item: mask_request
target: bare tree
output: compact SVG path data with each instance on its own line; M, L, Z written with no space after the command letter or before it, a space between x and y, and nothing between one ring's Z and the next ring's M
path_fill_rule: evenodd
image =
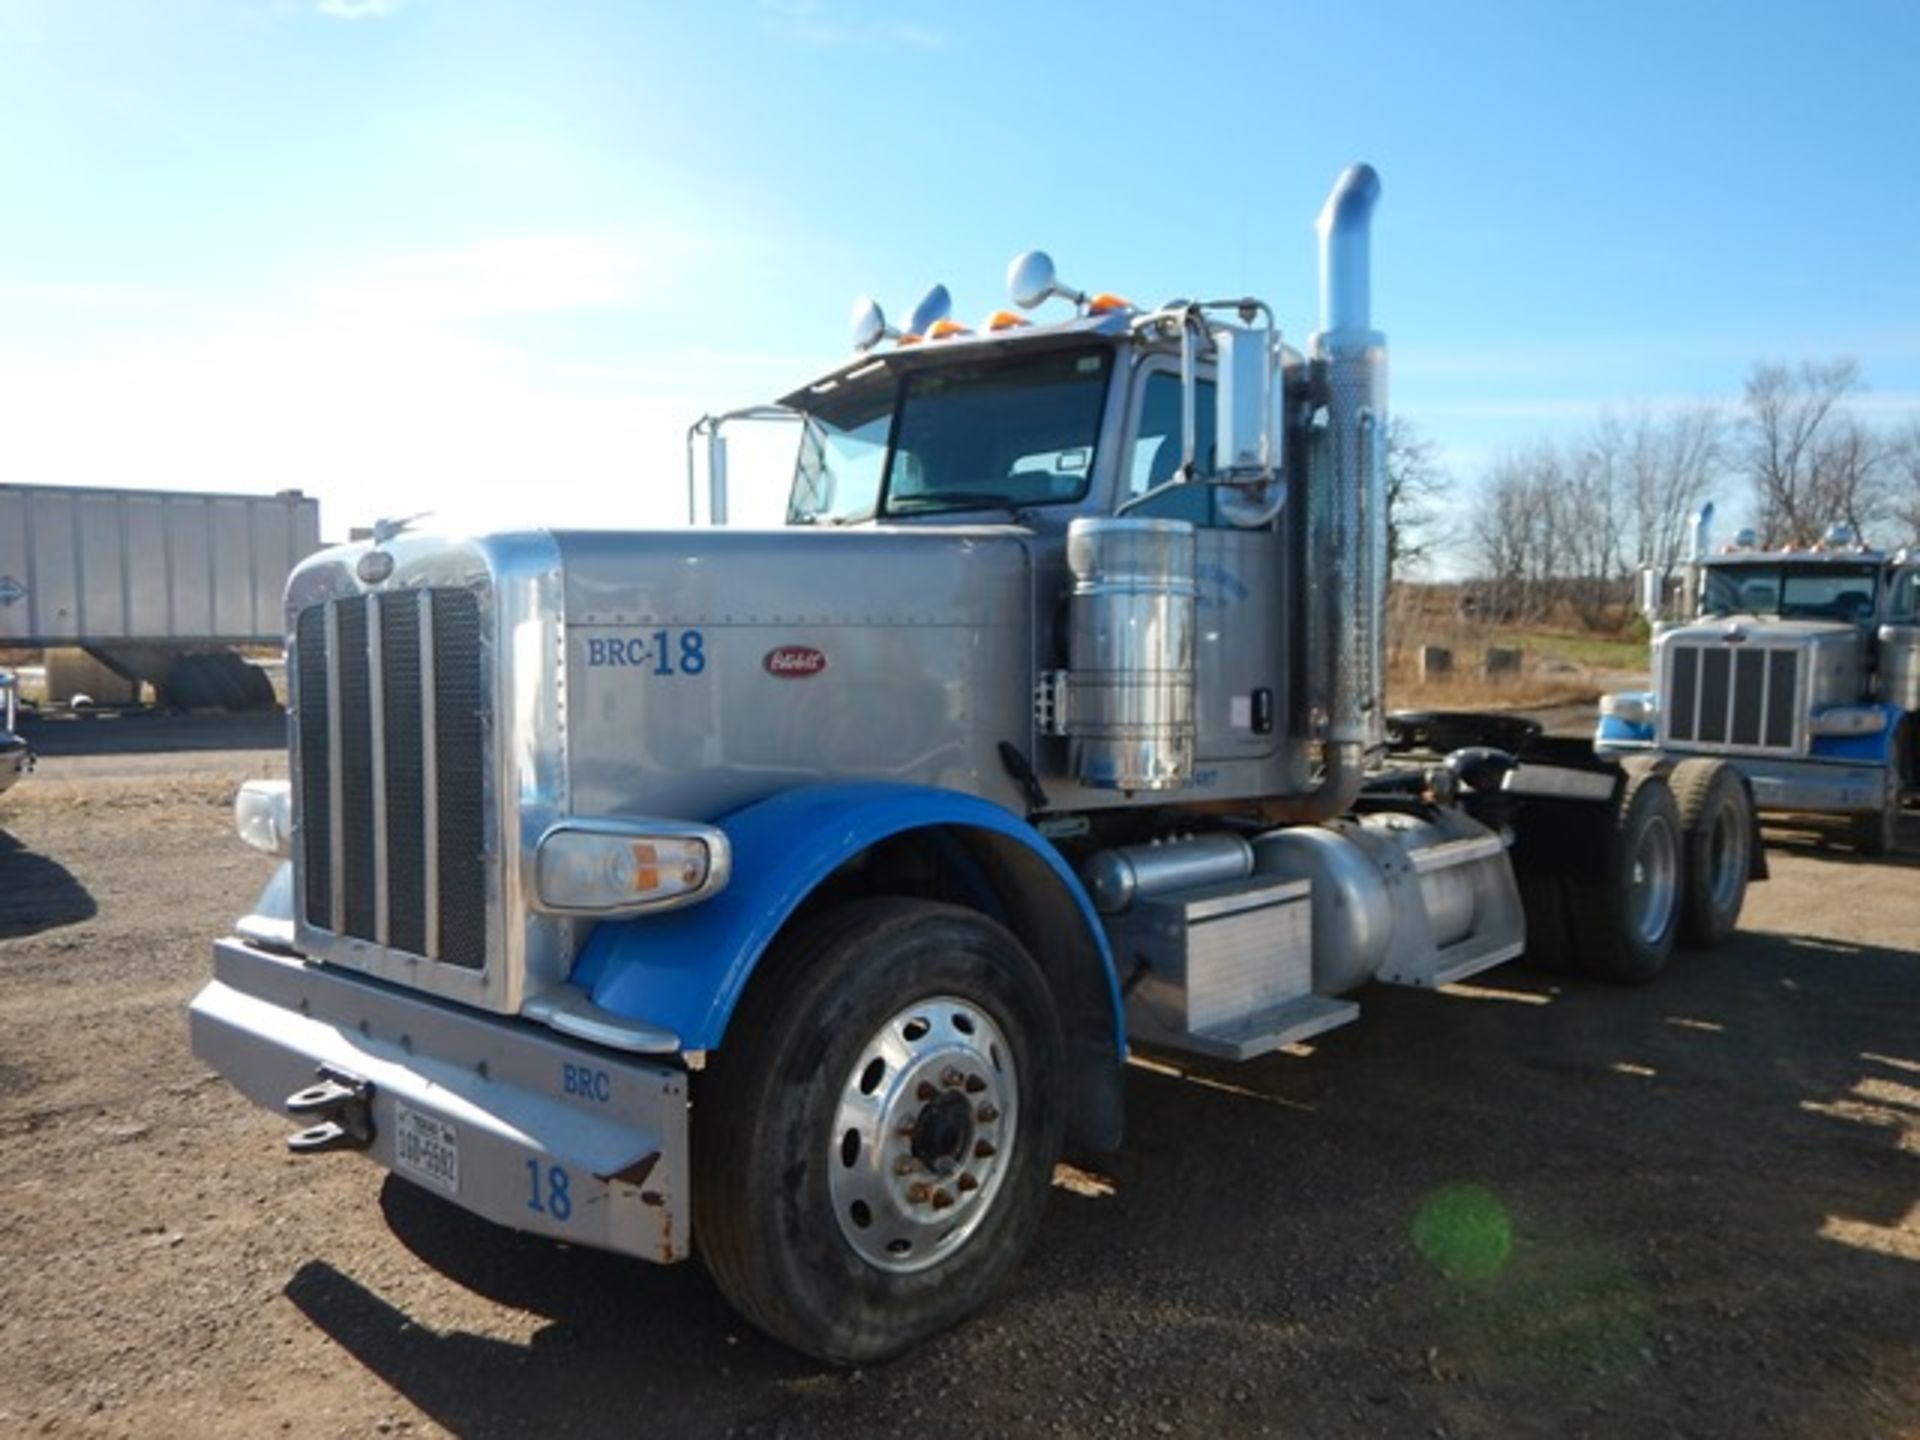
M1526 463L1516 455L1500 460L1482 483L1469 519L1469 545L1482 591L1480 599L1490 618L1501 620L1517 617L1526 600L1532 533L1532 486Z
M1811 544L1837 519L1864 527L1880 508L1874 482L1879 468L1871 435L1841 408L1846 397L1862 386L1858 362L1845 358L1822 363L1804 362L1796 369L1773 363L1755 363L1745 388L1747 459L1763 544Z
M1436 505L1452 485L1451 477L1439 461L1437 446L1419 432L1411 422L1396 414L1389 419L1385 460L1387 513L1387 577L1390 582L1428 559L1436 545L1446 540Z
M1682 554L1692 514L1711 497L1726 459L1726 418L1719 406L1701 402L1657 417L1643 407L1624 420L1611 415L1603 416L1597 431L1620 458L1628 532L1622 548L1636 566L1666 567Z
M1894 528L1893 544L1920 544L1920 417L1913 417L1889 442L1886 453L1889 518Z

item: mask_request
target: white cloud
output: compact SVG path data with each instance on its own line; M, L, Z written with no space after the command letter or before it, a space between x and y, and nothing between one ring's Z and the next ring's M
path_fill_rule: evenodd
M400 0L317 0L317 10L322 14L337 19L352 21L383 18L396 8Z

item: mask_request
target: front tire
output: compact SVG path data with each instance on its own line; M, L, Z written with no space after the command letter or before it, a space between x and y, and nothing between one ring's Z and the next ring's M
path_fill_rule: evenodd
M774 948L729 1026L728 1044L696 1083L694 1124L694 1240L719 1288L747 1320L797 1350L839 1364L864 1364L897 1354L961 1320L984 1302L1023 1254L1038 1227L1060 1143L1063 1040L1046 982L1017 939L986 917L958 907L900 898L843 904L803 924Z
M1679 917L1679 940L1684 944L1705 949L1720 944L1736 930L1752 868L1756 833L1752 803L1739 773L1729 764L1713 759L1692 758L1681 761L1673 771L1671 786L1678 809L1682 832L1684 886Z

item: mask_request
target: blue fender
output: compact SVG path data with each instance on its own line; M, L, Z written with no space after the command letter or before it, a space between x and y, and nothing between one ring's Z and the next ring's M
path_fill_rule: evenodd
M1884 716L1884 724L1880 730L1872 734L1852 736L1813 736L1809 748L1809 757L1818 760L1835 760L1890 769L1894 762L1894 747L1900 723L1905 713L1896 705L1883 703L1872 706Z
M1639 750L1651 746L1656 738L1655 726L1635 723L1616 716L1602 714L1598 719L1594 740L1595 749L1603 754L1611 750ZM1652 692L1622 692L1627 695L1652 701Z
M687 1051L718 1049L733 1010L762 955L799 906L840 865L883 839L931 827L961 827L1009 838L1042 859L1072 898L1102 962L1112 1013L1116 1059L1126 1054L1123 1007L1114 962L1102 928L1081 883L1050 843L1018 817L978 797L929 787L880 783L848 783L795 788L749 806L717 821L733 847L728 888L707 901L666 913L600 923L590 937L570 977L604 1010L671 1029Z

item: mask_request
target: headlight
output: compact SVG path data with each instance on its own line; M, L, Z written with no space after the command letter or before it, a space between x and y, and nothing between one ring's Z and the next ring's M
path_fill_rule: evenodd
M1876 708L1863 706L1835 706L1814 714L1811 721L1813 734L1825 736L1860 736L1876 734L1885 729L1886 721L1885 713Z
M1605 694L1600 701L1601 715L1639 726L1652 726L1657 718L1657 706L1652 697L1638 693Z
M549 829L537 843L534 869L536 902L540 909L558 913L617 914L669 908L701 899L724 888L730 872L730 851L725 833L712 827L668 822L564 821Z
M241 785L234 802L234 813L237 832L247 844L265 853L283 858L290 854L292 826L290 782L285 780L248 780Z

